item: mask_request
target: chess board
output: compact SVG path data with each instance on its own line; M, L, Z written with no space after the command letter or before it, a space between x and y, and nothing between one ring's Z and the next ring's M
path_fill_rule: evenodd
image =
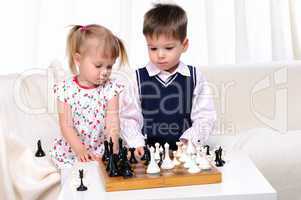
M102 162L100 162L100 175L103 180L106 191L119 191L139 189L143 189L165 187L181 186L192 185L209 184L216 183L220 183L222 180L222 175L217 168L213 167L210 171L203 171L199 173L194 174L190 174L182 165L178 166L173 169L169 170L161 170L160 174L155 175L151 175L146 173L146 167L143 163L133 164L132 167L134 172L134 176L129 178L119 177L111 177L107 174L105 164Z

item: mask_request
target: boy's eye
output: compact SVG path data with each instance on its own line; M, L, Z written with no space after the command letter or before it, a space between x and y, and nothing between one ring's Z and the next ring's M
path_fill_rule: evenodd
M112 66L110 65L106 67L108 68L107 69L111 70L112 68Z
M96 68L101 68L103 66L101 65L95 65Z
M166 47L167 50L171 50L175 47Z
M151 47L150 50L152 51L156 51L157 49L158 48Z

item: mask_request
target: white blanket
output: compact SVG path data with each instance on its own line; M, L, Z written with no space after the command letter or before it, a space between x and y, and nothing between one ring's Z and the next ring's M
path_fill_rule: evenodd
M56 199L60 188L60 176L56 169L46 157L40 158L36 158L30 148L25 145L16 138L12 136L5 135L0 133L0 195L0 199L21 200L36 200L40 199L47 200L51 200Z

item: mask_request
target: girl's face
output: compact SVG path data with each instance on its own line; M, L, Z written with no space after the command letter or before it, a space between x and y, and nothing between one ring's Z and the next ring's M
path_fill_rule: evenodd
M78 81L83 85L88 87L93 86L104 85L109 78L111 74L112 67L115 63L115 59L111 58L108 58L103 56L95 51L91 50L86 53L87 54L82 55L78 53L74 56L75 63L76 63L79 69Z

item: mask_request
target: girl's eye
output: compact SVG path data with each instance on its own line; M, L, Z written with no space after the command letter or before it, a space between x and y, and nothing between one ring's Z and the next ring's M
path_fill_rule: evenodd
M103 66L101 65L96 65L96 68L101 68Z
M158 48L151 47L150 50L152 51L156 51L157 49Z
M167 50L171 50L175 47L166 47Z
M107 67L107 69L111 70L112 68L111 64L110 66Z

